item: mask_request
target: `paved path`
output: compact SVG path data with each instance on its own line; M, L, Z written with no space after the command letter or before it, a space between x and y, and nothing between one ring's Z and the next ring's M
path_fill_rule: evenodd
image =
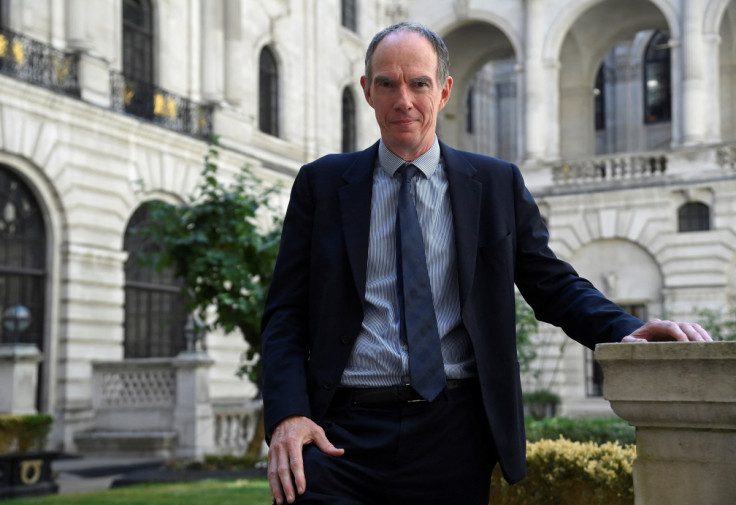
M109 489L114 481L134 472L153 471L161 468L164 464L164 460L152 458L83 456L81 457L66 457L55 460L52 464L52 469L56 475L56 481L59 486L59 494L71 494L98 491Z
M52 462L52 469L56 475L56 482L59 486L59 494L71 494L106 490L115 487L151 482L184 482L205 479L231 479L265 477L266 471L264 467L250 469L209 471L201 470L180 470L174 471L165 469L165 460L153 458L114 457L84 456L82 457L63 457Z

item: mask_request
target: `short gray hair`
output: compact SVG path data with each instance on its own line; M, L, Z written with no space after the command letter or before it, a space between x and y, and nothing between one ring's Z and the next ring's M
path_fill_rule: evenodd
M365 75L369 86L372 80L372 57L379 43L387 36L391 34L403 31L407 31L416 33L422 36L431 43L437 55L437 77L440 86L443 86L449 75L450 68L449 53L447 48L441 37L431 30L418 23L410 22L404 22L390 26L377 33L371 41L366 51L365 64Z

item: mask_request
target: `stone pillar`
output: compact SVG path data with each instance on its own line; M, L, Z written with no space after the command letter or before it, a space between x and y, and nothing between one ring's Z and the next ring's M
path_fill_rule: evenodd
M223 56L225 52L224 15L225 17L223 0L215 0L207 2L203 2L201 6L202 26L202 64L201 68L202 86L202 96L205 101L217 103L222 102L224 95L224 75Z
M705 142L707 125L711 115L709 105L718 95L708 97L706 86L706 65L707 59L705 38L703 32L702 12L704 11L703 0L689 0L682 3L684 12L683 27L682 66L682 121L681 125L682 133L682 141L684 145L697 145Z
M110 70L108 62L95 51L94 44L90 35L88 21L90 17L88 13L89 4L83 0L71 0L66 5L66 20L67 46L79 54L78 80L82 99L87 102L106 108L110 108Z
M214 453L214 433L213 412L209 394L209 369L215 362L205 352L197 351L184 351L178 355L173 364L176 369L176 403L174 411L174 428L178 435L177 457L200 459L206 454Z
M544 23L544 2L540 0L529 0L525 1L526 17L525 22L526 30L524 71L523 78L524 94L518 96L524 104L523 130L524 134L524 158L528 163L545 159L546 151L548 145L547 132L548 120L546 113L549 108L547 102L548 97L546 92L551 83L545 80L548 76L543 61L543 52L545 28ZM558 88L558 83L554 82L554 87Z
M225 40L224 44L225 50L225 69L224 96L228 103L234 106L241 105L244 95L244 86L247 81L242 62L242 56L246 50L243 38L241 12L241 2L237 0L225 0L225 17L224 24Z
M643 344L605 344L596 348L595 357L603 368L605 395L616 414L637 428L637 459L634 465L635 505L690 505L695 504L732 505L736 496L736 376L736 342L692 343L668 342Z
M37 413L35 405L38 377L38 363L42 361L43 357L35 344L13 343L11 344L0 344L0 404L0 414L21 415L29 415Z

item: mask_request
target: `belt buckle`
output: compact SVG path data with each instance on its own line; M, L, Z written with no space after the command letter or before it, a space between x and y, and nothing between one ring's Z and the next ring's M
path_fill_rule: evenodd
M411 387L411 384L405 384L403 391L405 392L406 398L402 400L406 403L418 403L427 402L427 400L422 397ZM417 394L418 398L412 398L412 393Z

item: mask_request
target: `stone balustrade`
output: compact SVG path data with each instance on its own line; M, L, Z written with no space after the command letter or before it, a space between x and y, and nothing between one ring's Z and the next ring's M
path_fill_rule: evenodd
M79 450L84 453L133 454L150 456L199 458L214 451L214 420L209 388L208 370L214 362L205 352L184 352L174 358L145 359L99 362L93 362L93 387L92 403L94 411L93 425L90 430L78 432L75 436L75 442Z
M261 400L248 400L239 398L221 399L213 400L214 432L214 447L215 453L220 455L229 454L243 454L247 449L255 433L262 404Z
M736 342L688 343L669 343L599 345L594 356L603 368L605 395L616 414L637 428L637 459L634 466L635 505L733 505L736 501Z

